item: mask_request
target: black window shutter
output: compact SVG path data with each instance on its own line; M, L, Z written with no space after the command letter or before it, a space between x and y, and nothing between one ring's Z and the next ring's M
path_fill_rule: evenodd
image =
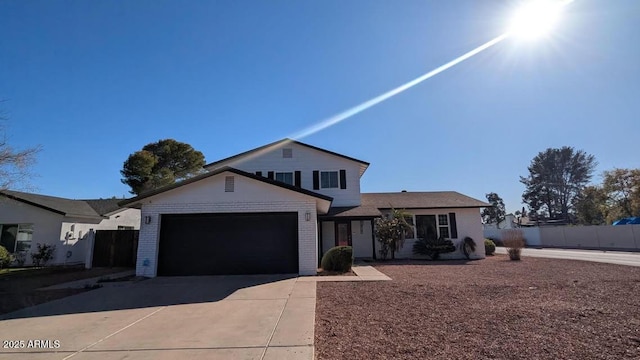
M294 181L294 185L297 187L301 187L301 172L299 171L295 171L294 176L295 177Z
M313 171L313 189L315 190L319 190L320 186L319 179L319 171L315 170L317 171Z
M346 170L340 170L340 189L345 189L347 188L346 179Z
M273 171L269 171L268 174L268 176L267 177L272 180L274 179L274 173Z
M262 176L262 171L256 171L256 175L258 176Z
M456 214L454 213L449 213L450 234L450 235L452 239L457 239L458 237L456 219Z

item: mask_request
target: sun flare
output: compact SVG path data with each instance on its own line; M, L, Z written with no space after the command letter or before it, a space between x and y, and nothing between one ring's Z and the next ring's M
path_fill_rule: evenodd
M566 3L565 2L548 0L531 0L518 9L513 16L511 20L508 33L517 37L530 40L544 37L550 34L559 20L561 16L562 9Z

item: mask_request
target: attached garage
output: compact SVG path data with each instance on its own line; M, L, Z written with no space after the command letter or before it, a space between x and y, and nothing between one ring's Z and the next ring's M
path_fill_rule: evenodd
M121 203L129 207L141 209L141 224L138 247L136 274L144 277L167 276L258 274L286 274L315 275L317 268L318 230L317 215L327 213L332 201L330 197L254 174L227 167L143 194Z
M298 215L295 211L281 213L230 213L208 214L162 214L158 261L158 276L261 274L273 274L298 273Z

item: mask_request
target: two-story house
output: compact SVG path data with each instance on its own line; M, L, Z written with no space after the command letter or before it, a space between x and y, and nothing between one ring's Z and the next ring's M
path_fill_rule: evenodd
M356 258L376 258L379 248L374 236L374 219L389 213L391 208L404 209L411 214L407 219L415 228L407 233L405 247L398 253L399 257L410 257L413 239L423 236L442 236L456 240L469 236L479 241L483 240L479 209L487 204L455 192L412 192L361 194L360 180L370 163L289 139L285 139L206 165L206 173L175 184L142 194L120 204L141 209L141 225L136 272L140 276L281 273L315 274L322 254L335 245L352 245ZM483 258L485 252L478 250L474 257Z

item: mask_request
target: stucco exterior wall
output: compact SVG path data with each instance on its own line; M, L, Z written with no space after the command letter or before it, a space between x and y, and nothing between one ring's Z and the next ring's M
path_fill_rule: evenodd
M219 167L228 166L251 173L259 171L266 177L268 171L281 172L288 172L301 171L301 187L334 198L332 206L355 206L361 204L360 185L360 164L349 160L293 143L279 148L269 150L239 161L234 161L217 166ZM346 170L347 189L313 189L313 171L338 171L342 169ZM282 158L282 148L292 148L292 158ZM208 169L215 170L216 166Z
M124 209L120 211L112 214L108 218L101 221L100 224L96 225L95 230L117 230L119 226L131 226L135 230L139 230L140 228L141 213L139 209Z
M61 232L61 223L63 219L62 215L14 200L6 198L0 198L0 224L33 224L33 233L31 246L31 250L36 250L36 243L52 245L58 245ZM31 264L31 257L27 254L26 261L27 265Z
M476 244L476 250L471 255L471 259L481 259L485 258L483 228L481 221L480 212L479 208L448 208L444 209L416 209L402 210L415 215L433 215L455 213L457 226L458 237L455 239L451 239L457 250L451 253L443 254L439 255L441 259L464 259L463 253L459 250L459 246L463 239L468 236L472 238ZM415 239L406 239L403 246L395 255L396 258L420 258L420 256L413 254L412 250ZM376 240L376 254L379 258L380 243Z
M159 194L143 200L141 218L149 216L151 220L149 224L142 224L140 231L136 271L139 276L146 276L153 277L157 275L157 261L161 219L162 214L207 213L272 212L298 212L298 239L299 275L315 275L317 267L317 240L316 201L313 197L277 187L227 172L219 174L182 187ZM234 176L234 192L225 192L225 176ZM310 220L305 220L308 211Z

